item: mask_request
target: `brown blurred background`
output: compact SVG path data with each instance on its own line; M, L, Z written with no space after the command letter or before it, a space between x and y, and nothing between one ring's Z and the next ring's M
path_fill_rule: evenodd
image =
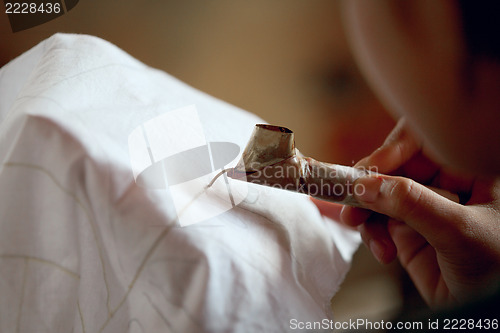
M0 66L56 32L86 33L108 40L150 66L160 68L199 89L258 115L270 123L288 127L296 132L297 147L306 155L329 162L350 165L380 145L394 123L373 95L362 78L351 56L342 28L337 0L280 0L268 1L222 0L204 1L184 0L180 1L158 0L84 0L66 14L52 21L24 31L12 33L5 10L0 13ZM341 289L331 302L338 320L356 318L387 319L410 302L415 302L414 292L398 265L380 266L363 246L355 256L352 269Z

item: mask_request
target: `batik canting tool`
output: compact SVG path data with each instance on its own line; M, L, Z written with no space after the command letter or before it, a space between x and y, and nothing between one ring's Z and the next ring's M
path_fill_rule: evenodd
M354 206L360 206L354 195L355 193L359 195L365 190L361 185L354 184L355 180L370 173L369 170L321 162L304 156L295 148L294 133L287 128L273 125L257 124L240 160L234 168L226 169L213 179L208 186L209 188L219 175L226 172L229 177L237 180L241 180L256 184L303 193L324 200Z

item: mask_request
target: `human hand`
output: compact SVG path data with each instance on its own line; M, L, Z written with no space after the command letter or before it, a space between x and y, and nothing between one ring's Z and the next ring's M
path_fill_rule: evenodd
M354 183L364 186L365 193L356 197L366 209L345 206L340 213L340 219L346 225L358 228L364 241L377 259L383 263L389 263L397 256L422 296L430 306L441 306L467 300L485 291L499 281L500 253L500 181L493 179L482 179L478 177L462 176L436 164L429 159L420 143L408 129L403 119L398 124L382 146L355 166L377 168L381 174L391 174L391 176L375 175L360 178ZM321 205L324 213L326 205Z

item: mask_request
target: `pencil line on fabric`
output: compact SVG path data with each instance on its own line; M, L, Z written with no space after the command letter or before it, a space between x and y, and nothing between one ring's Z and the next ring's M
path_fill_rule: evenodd
M5 259L23 259L37 262L50 265L71 276L77 279L81 279L80 278L79 274L53 261L38 257L31 256L18 254L0 254L0 258Z
M102 271L106 292L108 315L111 313L109 285L107 280L106 267L104 262L104 258L102 246L98 236L97 228L95 225L95 221L92 215L82 201L77 195L64 187L50 171L38 165L28 163L12 162L7 162L3 164L3 167L12 168L23 168L31 170L35 170L40 172L46 175L60 190L73 199L76 204L82 209L87 218L89 222L96 245Z

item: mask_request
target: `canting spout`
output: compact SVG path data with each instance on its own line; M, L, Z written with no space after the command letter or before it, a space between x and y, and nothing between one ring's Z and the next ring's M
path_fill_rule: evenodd
M262 124L257 124L243 153L241 159L235 168L237 172L249 172L261 170L266 167L280 162L289 158L296 154L294 140L294 133L289 129L284 127Z

